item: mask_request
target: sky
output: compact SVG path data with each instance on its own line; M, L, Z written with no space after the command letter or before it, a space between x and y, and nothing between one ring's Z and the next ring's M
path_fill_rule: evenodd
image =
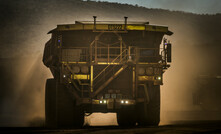
M143 6L149 8L157 8L168 9L170 10L190 12L200 14L212 14L221 13L221 0L93 0L96 1L106 1L111 2L126 3L135 5L136 4L139 6Z

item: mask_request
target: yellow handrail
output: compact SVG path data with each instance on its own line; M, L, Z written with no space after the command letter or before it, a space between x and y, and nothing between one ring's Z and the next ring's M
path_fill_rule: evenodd
M71 69L69 65L67 63L67 67L70 72L71 72L74 76L75 74ZM85 85L85 83L81 83L81 82L78 78L77 80L80 85ZM86 85L90 85L88 84L86 83Z
M111 64L112 63L114 63L123 53L127 51L127 49L123 50L125 51L121 51L123 52L117 56L113 61L100 72L94 79L94 80L98 78Z

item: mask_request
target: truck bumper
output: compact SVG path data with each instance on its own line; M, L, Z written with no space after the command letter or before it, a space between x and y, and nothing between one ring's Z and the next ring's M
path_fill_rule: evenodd
M87 112L105 112L103 113L110 112L116 112L122 108L127 107L134 107L136 103L136 100L132 99L100 99L102 100L95 99L91 99L87 98L89 99L83 98L85 99L81 99L81 101L77 103L80 105L84 105Z

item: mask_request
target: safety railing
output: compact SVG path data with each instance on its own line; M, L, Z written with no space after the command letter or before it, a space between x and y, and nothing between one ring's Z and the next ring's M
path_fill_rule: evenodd
M94 47L90 49L87 47L77 47L63 48L61 52L62 52L62 56L61 61L66 62L86 62L96 64L102 63L109 64L113 64L115 63L122 64L123 61L121 59L126 56L128 56L129 59L135 62L158 62L165 59L164 55L165 51L163 48L141 48L134 46L129 46L128 48L124 47L110 47L106 46L108 47Z
M90 56L91 62L95 63L95 64L99 62L106 62L108 64L113 63L115 62L120 63L120 58L121 60L124 55L125 57L125 53L121 53L127 48L125 47L112 47L106 46L104 47L95 47L91 48L91 54ZM119 58L116 57L120 56L119 57ZM114 62L113 61L114 59Z
M120 68L119 68L117 72L116 70L116 67L118 66L112 66L114 65L111 64L107 65L97 76L96 75L94 79L94 83L93 87L96 87L99 83L100 82L105 79L111 78L111 77L115 75L115 74L116 73L120 70L122 69ZM123 59L120 59L121 64L123 60L124 61L123 63L127 62L128 60L128 55L125 56L121 58ZM123 53L127 53L127 49L125 49L120 55L113 60L114 63L115 61L115 60L119 58ZM122 64L122 65L121 67L125 66L126 65L128 64ZM114 70L116 71L115 73L112 71ZM112 76L111 74L110 76L111 72L113 72Z
M111 67L109 66L113 64L111 63L115 63L115 61L119 59L121 57L120 61L118 62L122 62L124 58L125 60L127 53L127 49L125 49L122 53L117 56L113 61L112 59L112 62L103 69L98 75L94 77L94 80L96 80L100 75L106 71L108 67ZM124 55L124 57L122 57L120 56Z

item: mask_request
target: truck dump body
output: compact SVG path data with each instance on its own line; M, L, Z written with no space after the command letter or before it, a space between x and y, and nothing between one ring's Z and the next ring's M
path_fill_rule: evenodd
M162 33L155 33L147 31L128 31L128 33L127 34L123 33L119 33L119 34L125 42L125 44L143 47L153 47L153 45L159 46L160 43L161 45L162 38L164 34ZM92 31L83 31L78 30L74 31L65 31L59 32L57 33L62 35L62 37L63 45L67 47L73 46L78 47L88 47L88 43L89 45L95 38L98 33L96 33ZM106 34L102 36L100 40L103 42L105 41L111 44L112 44L119 40L118 39L114 33L106 33Z
M159 85L163 84L162 79L163 73L169 66L166 61L171 61L171 44L165 40L163 42L162 49L160 46L163 36L172 34L167 27L163 26L150 25L146 22L128 22L125 17L125 23L119 22L96 22L96 17L94 22L82 22L78 21L74 24L66 25L58 25L57 28L49 32L52 34L52 38L46 43L44 52L43 61L46 66L49 67L57 83L64 85L77 106L84 106L84 111L88 113L97 112L117 112L120 117L119 122L122 123L123 117L121 113L124 107L134 110L135 106L139 104L146 104L151 102L151 91L147 91L156 88L155 92L159 90ZM154 97L159 101L159 95Z

